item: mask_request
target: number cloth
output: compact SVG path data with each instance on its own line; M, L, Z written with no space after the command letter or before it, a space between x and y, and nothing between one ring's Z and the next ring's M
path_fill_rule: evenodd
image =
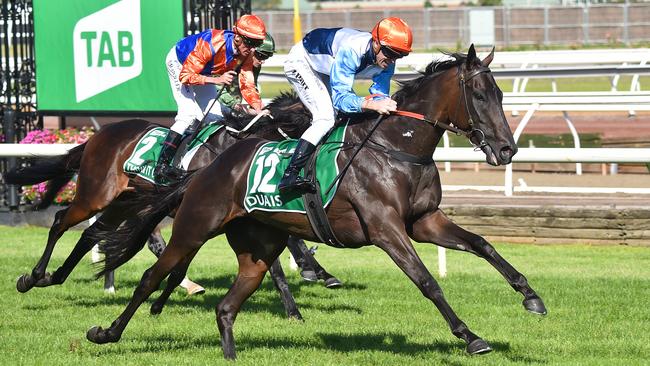
M289 164L290 158L297 144L298 140L286 140L279 142L269 142L260 147L256 153L249 169L246 194L244 200L244 207L249 212L256 210L283 212L294 212L305 213L302 196L293 196L289 198L280 196L277 187L286 168ZM336 162L340 152L347 125L337 128L331 133L318 154L316 165L316 176L321 188L321 196L326 208L331 201L339 184L326 195L324 194L340 171Z
M167 135L169 130L163 127L157 127L150 130L140 139L131 155L124 163L123 168L124 172L128 174L134 174L152 183L157 183L152 175L161 152L162 143ZM219 130L225 126L215 123L204 128L190 144L182 160L182 164L185 169L200 146L206 142L208 138Z

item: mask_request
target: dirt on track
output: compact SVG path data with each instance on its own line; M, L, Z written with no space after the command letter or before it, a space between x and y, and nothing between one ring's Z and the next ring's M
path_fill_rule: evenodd
M628 116L628 112L604 112L600 113L588 112L571 112L568 114L578 133L589 133L600 134L604 143L613 142L631 139L633 140L644 139L650 147L650 112L638 112L633 116ZM550 135L571 133L561 112L536 112L528 123L524 130L524 133L531 134L546 134ZM526 112L521 110L518 116L512 116L508 111L506 114L510 127L514 131L517 127Z

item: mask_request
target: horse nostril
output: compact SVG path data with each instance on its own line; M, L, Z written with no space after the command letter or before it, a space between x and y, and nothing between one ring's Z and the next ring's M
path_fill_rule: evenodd
M513 149L509 146L505 146L503 147L502 147L499 153L502 160L506 161L510 161L510 160L514 154L514 153Z

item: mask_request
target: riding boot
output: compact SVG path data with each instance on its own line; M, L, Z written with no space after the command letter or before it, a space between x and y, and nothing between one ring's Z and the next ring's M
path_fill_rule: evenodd
M163 144L157 164L154 170L154 177L156 181L160 181L162 178L166 178L173 174L172 170L175 170L170 165L175 155L179 145L182 139L182 135L174 131L170 130Z
M300 139L291 158L289 165L285 171L283 176L278 186L280 194L284 195L294 193L301 194L307 192L315 193L316 189L312 182L300 176L300 172L304 166L305 166L311 155L315 150L315 146L306 140Z

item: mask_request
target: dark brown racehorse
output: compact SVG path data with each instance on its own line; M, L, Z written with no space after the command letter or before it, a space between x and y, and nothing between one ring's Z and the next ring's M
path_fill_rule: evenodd
M517 149L501 106L502 94L488 68L494 52L481 61L471 46L467 55L453 54L451 60L431 63L422 76L405 84L394 96L399 110L411 112L411 116L392 115L381 122L371 136L372 143L362 148L354 159L326 213L337 237L348 248L375 245L382 249L440 311L454 335L466 342L467 352L477 354L491 351L490 346L462 322L445 299L441 289L416 253L411 240L469 252L485 259L497 269L514 289L522 294L524 309L537 314L547 313L544 304L522 274L517 271L483 238L461 228L448 219L440 208L441 196L440 178L435 164L412 164L405 156L425 158L431 157L445 129L457 128L485 153L487 162L492 165L509 164ZM163 297L182 279L182 273L173 273L182 265L186 265L207 240L222 233L226 234L239 262L239 272L231 288L216 308L217 320L224 356L229 359L235 358L233 324L242 304L258 287L270 265L284 249L288 234L317 241L305 215L295 213L245 212L244 203L248 170L255 152L266 141L249 139L235 145L223 153L211 164L164 196L153 197L150 208L140 216L144 223L160 209L164 212L184 195L176 215L169 245L157 262L145 272L128 306L109 328L93 327L87 333L87 338L97 344L118 341L135 311L171 272ZM141 223L130 226L109 234L106 256L120 255L119 246ZM346 142L364 141L374 118L347 127ZM345 150L339 156L338 165L346 164L354 150ZM213 191L216 184L220 187L218 194Z
M22 275L17 282L17 290L24 293L32 288L62 284L81 259L96 244L95 233L113 230L125 220L126 216L120 203L137 195L139 191L156 189L154 185L140 178L132 178L123 172L123 163L128 159L140 138L150 129L157 126L147 121L137 119L120 122L105 126L86 143L74 148L65 156L40 160L37 164L6 173L5 178L9 184L25 185L50 180L47 191L39 208L44 208L51 202L58 190L78 172L77 191L72 204L56 213L54 222L50 230L45 251L31 273ZM274 140L282 140L286 136L299 137L310 124L311 116L294 94L283 94L272 101L268 107L271 117L263 117L245 133L232 133L222 129L216 133L198 150L189 166L190 171L206 165L222 151L241 139L252 135ZM71 227L95 215L101 211L102 215L90 228L86 229L64 264L51 275L46 269L57 240ZM283 301L290 316L301 317L286 286L286 282L278 264L272 273L280 272L279 276L272 276L275 284L281 291ZM239 130L250 121L251 117L228 118L227 124ZM316 268L320 275L328 280L337 280L326 272L311 258L307 258Z

